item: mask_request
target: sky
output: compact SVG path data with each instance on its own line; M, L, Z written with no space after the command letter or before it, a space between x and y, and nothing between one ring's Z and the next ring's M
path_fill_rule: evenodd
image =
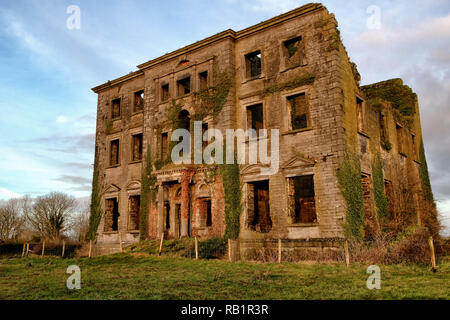
M26 195L37 196L53 191L62 191L77 197L86 197L90 195L94 147L97 98L91 88L135 70L137 65L229 28L238 31L309 2L294 0L191 0L187 1L101 0L18 0L12 1L0 0L0 165L0 200ZM424 141L433 189L446 234L450 234L450 172L447 168L450 154L450 113L446 112L450 97L450 0L386 0L382 1L332 0L322 2L337 18L343 41L352 60L357 63L362 78L361 85L399 77L418 94ZM80 29L68 28L67 21L75 13L67 8L74 5L80 9Z

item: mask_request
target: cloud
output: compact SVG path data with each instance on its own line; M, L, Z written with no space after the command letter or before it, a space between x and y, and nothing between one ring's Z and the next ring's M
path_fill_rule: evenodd
M66 117L61 115L57 117L56 122L56 123L63 124L67 122L68 122L69 119Z
M277 13L286 12L302 5L298 1L292 0L257 0L255 4L251 5L251 10L257 12L271 12Z
M13 198L18 198L22 197L22 195L18 193L12 191L5 188L0 187L0 199L5 200L7 200Z

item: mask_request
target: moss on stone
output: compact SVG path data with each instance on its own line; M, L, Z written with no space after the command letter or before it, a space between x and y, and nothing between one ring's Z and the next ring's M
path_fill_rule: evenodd
M382 101L390 102L395 109L404 117L412 117L415 113L415 108L417 100L417 96L409 86L403 84L402 79L393 79L385 81L361 87L365 94L370 104L379 106Z
M314 83L315 79L315 75L311 73L307 72L307 73L297 76L287 81L280 83L274 84L265 88L265 93L273 93L287 89L291 89L304 85L309 85Z

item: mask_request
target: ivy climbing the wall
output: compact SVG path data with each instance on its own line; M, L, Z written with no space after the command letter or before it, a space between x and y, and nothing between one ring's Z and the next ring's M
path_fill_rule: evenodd
M415 105L417 100L417 96L412 90L409 86L403 84L403 81L400 79L393 79L382 82L362 87L361 89L364 91L368 100L376 101L377 98L391 103L394 108L398 111L400 115L407 118L415 114Z
M346 152L344 160L338 170L337 173L338 182L347 205L347 216L345 228L346 237L350 238L360 239L362 238L364 222L364 208L361 178L361 171L359 158Z
M225 239L237 239L239 235L240 225L240 216L242 209L241 199L242 195L241 187L239 166L236 162L232 164L223 164L219 165L220 173L222 177L224 193L225 209L225 223L226 221Z
M227 100L230 89L232 84L230 75L228 71L222 71L216 68L213 73L215 85L199 91L193 93L193 106L195 111L194 118L195 120L199 121L203 120L205 116L210 115L214 120L223 108Z
M92 188L91 201L90 214L88 235L87 236L89 240L95 240L95 236L101 219L102 214L101 205L101 199L99 181L99 176L98 155L96 151L95 158L93 176Z
M375 203L377 212L377 216L380 222L388 218L389 217L388 204L387 198L385 192L384 183L384 179L382 167L381 159L379 154L377 154L372 164L372 170L374 193Z
M421 182L423 193L424 199L431 202L434 202L434 197L432 191L429 175L427 163L425 154L423 141L421 141L419 152L419 159L421 166L420 164L419 174Z
M156 190L154 186L156 182L156 178L153 172L153 167L151 155L151 147L149 144L147 147L145 166L142 171L141 193L140 214L140 240L145 240L148 236L148 218L150 206L150 203L155 201L156 197Z

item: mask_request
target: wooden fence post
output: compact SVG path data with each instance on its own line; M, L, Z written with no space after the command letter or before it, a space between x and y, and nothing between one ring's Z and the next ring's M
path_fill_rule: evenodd
M348 268L350 264L349 249L348 244L348 240L345 240L344 245L345 257L346 265Z
M198 243L198 239L196 235L195 240L195 259L198 260L199 258Z
M45 241L44 239L42 246L42 250L41 257L43 257L45 252Z
M28 256L29 252L29 243L27 243L26 256Z
M278 263L281 263L282 259L282 240L280 239L278 239Z
M92 254L92 240L90 240L89 245L89 258L91 258Z
M22 258L23 258L25 253L26 243L24 243L23 246L22 254Z
M160 257L162 253L162 249L164 237L164 232L162 232L161 236L160 245L159 251L159 255Z
M62 257L64 257L65 249L65 240L63 240L62 251Z
M429 244L431 253L431 257L432 267L433 272L436 272L437 268L436 267L436 260L434 246L433 242L433 238L431 235L429 238Z
M123 251L123 247L122 238L122 234L119 230L119 236L120 250L121 254Z
M231 239L228 239L228 250L229 262L233 262L232 259L232 252L231 243Z

